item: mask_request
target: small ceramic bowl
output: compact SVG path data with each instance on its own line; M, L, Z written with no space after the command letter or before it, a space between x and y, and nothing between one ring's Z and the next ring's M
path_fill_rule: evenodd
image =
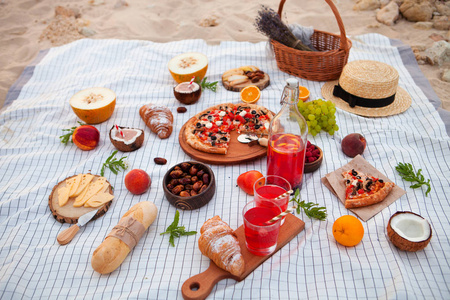
M305 163L304 169L304 173L309 173L313 172L319 168L322 162L323 158L323 152L321 148L315 145L314 146L320 151L320 155L318 159L310 163Z
M170 203L177 208L184 210L192 210L197 209L207 204L212 198L215 192L215 177L213 171L205 164L195 161L187 161L178 164L170 168L165 175L163 181L163 188L165 196ZM203 182L203 174L208 174L208 184L206 188L200 189L196 195L192 195L191 191L196 189L195 184L198 181ZM182 192L174 191L176 187L182 185ZM192 167L198 171L196 173L190 172ZM193 183L191 179L195 176L198 179ZM199 171L203 171L200 176L196 176ZM179 178L180 170L181 170L183 174ZM191 196L184 196L186 193L191 194ZM178 181L171 181L174 179Z

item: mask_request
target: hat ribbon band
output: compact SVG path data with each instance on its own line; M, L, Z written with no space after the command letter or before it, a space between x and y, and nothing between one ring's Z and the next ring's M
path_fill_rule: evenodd
M348 103L352 108L356 106L367 107L371 108L384 107L389 105L394 102L395 98L395 93L391 96L385 98L377 99L365 98L354 95L345 91L339 84L334 86L333 95L340 98Z

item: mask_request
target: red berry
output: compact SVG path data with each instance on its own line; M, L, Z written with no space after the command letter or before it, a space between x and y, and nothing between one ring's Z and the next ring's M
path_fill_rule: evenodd
M314 149L316 150L312 151L312 154L313 156L318 158L320 156L320 152L319 149Z
M307 148L309 148L312 144L311 145L310 141L307 141Z
M307 158L312 157L312 152L310 151L306 151L306 154L305 155Z
M311 157L307 157L307 162L309 163L313 162L318 158Z

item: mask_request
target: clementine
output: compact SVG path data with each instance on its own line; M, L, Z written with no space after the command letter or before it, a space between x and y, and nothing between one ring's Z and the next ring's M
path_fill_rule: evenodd
M333 235L337 242L344 246L348 246L349 247L357 245L362 239L364 235L364 229L362 224L360 220L355 217L351 215L345 215L338 218L334 223L332 229Z

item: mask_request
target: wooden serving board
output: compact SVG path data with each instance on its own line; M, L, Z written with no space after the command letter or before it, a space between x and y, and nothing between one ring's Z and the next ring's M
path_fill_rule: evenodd
M240 92L243 88L250 85L254 85L258 87L261 91L262 90L267 87L270 83L270 78L268 74L267 73L263 74L265 75L264 78L255 83L253 83L250 81L246 83L244 83L238 84L234 86L230 86L230 85L228 81L223 81L223 79L222 78L222 83L225 88L225 89L236 92Z
M240 226L235 232L239 241L241 252L244 258L245 264L245 272L240 276L235 276L228 272L218 267L211 261L209 268L205 271L186 280L183 284L181 290L184 299L193 300L205 299L210 293L216 283L223 279L231 278L237 281L242 281L254 270L276 252L284 246L296 236L304 229L305 225L303 221L291 214L290 214L285 217L285 222L280 229L276 250L271 254L267 256L257 256L250 253L247 249L245 243L244 225Z
M179 135L179 142L181 147L185 153L194 159L206 163L219 165L232 164L236 164L254 160L263 157L267 155L267 148L259 145L255 145L251 147L247 144L244 144L237 141L238 134L235 130L231 132L231 139L229 146L228 153L225 155L221 154L217 154L207 153L197 150L191 147L186 141L184 135L184 131L186 127L186 122L181 129Z

